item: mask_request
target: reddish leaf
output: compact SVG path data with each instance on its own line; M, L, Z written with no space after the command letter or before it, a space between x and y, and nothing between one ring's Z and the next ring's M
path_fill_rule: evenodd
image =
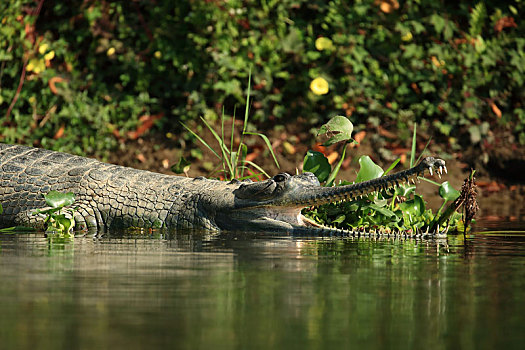
M66 80L60 77L53 77L49 79L48 84L50 89L53 94L57 95L58 93L58 91L55 84L58 83L65 82Z
M146 132L153 126L155 121L163 117L163 113L159 113L161 114L153 115L145 115L140 117L139 120L141 122L137 127L135 131L131 131L127 133L128 138L132 139L136 139L141 136Z
M255 151L255 152L250 153L246 155L246 161L254 161L258 157L260 153L259 151Z
M505 28L515 28L518 26L517 25L513 17L501 17L494 26L495 31L499 33L500 32Z
M333 165L339 156L339 153L335 151L332 151L327 157L329 164Z
M491 102L491 108L494 113L499 118L503 117L502 116L502 113L500 109L498 107L494 102Z
M65 125L62 125L59 129L55 134L53 138L56 140L57 139L61 138L63 136L65 129Z
M313 150L321 153L326 156L326 147L324 146L320 143L316 143L313 147Z

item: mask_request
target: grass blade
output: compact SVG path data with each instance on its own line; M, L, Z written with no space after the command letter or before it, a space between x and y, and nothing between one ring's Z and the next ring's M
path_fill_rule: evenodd
M221 159L221 156L205 141L198 135L193 131L186 125L183 123L181 123L184 128L188 131L195 137L205 146L218 158Z
M426 144L423 150L419 156L416 162L416 164L418 164L428 147L431 141L432 141L432 137L430 137L430 138Z
M272 147L271 143L266 135L265 135L261 133L251 132L245 132L245 134L252 135L260 136L262 138L271 154L277 167L280 169L280 166L277 159Z
M233 177L234 172L232 168L232 165L230 161L228 156L229 150L226 146L223 140L205 119L201 117L201 119L205 124L213 135L219 144L222 153L222 157L221 159L227 163L225 164L229 167L228 168Z
M387 169L383 174L383 176L387 175L390 171L392 171L395 167L400 161L401 159L399 158L395 160Z
M325 186L328 187L332 186L333 183L336 177L345 158L346 151L348 143L348 140L344 145L342 154L340 158L340 159L332 171L327 181Z
M249 75L247 93L246 102L245 113L243 131L243 135L246 131L247 125L248 124L249 110L250 97L251 89L251 69L250 67Z
M414 165L416 149L416 134L417 124L414 124L414 129L413 133L411 150L410 161L410 167L411 169Z
M250 161L245 160L245 163L248 164L259 171L263 174L268 178L272 177L266 173L261 167L254 163Z

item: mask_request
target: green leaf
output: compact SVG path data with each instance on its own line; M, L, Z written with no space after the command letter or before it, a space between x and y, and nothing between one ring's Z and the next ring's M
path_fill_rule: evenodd
M395 192L395 193L397 196L408 197L411 193L415 191L416 187L417 186L412 185L410 186L400 186L396 187Z
M75 220L71 217L72 218L67 218L65 214L59 214L61 215L56 215L53 217L54 221L53 224L48 227L47 231L55 231L55 230L59 233L63 234L67 234L71 231L75 224Z
M21 232L32 232L37 230L33 227L17 226L13 226L15 227L9 227L0 229L0 233L7 234L11 234Z
M453 201L457 199L460 195L460 192L453 188L448 181L444 181L439 188L439 195L444 199L447 201Z
M171 169L174 173L179 174L187 172L189 170L191 163L182 156L181 157L178 162L178 163L171 166Z
M340 215L335 219L331 221L333 222L331 223L336 223L340 224L343 223L346 218L347 217L343 214L342 214Z
M48 194L44 195L45 200L47 204L53 208L60 208L73 204L75 200L75 195L71 192L65 193L61 193L57 191L50 191Z
M305 172L310 172L314 173L320 182L324 182L328 177L331 171L331 167L329 163L327 158L321 153L316 151L309 150L306 155L304 159L303 170Z
M377 205L373 203L370 203L368 207L383 215L387 217L392 217L397 215L392 211L382 206Z
M374 204L380 207L383 207L388 204L389 200L387 199L381 199L377 198L373 200Z
M338 142L345 141L355 141L351 138L351 134L353 130L353 125L349 119L343 116L335 116L326 123L327 124L322 125L318 132L318 135L323 134L328 134L329 140L324 143L325 146L329 146Z
M359 160L360 168L355 182L361 182L370 180L381 177L384 172L381 167L375 164L369 156L361 156Z
M422 215L424 213L425 209L425 204L421 196L415 194L414 199L412 199L407 201L399 204L399 206L402 211L409 214L413 217L418 217Z

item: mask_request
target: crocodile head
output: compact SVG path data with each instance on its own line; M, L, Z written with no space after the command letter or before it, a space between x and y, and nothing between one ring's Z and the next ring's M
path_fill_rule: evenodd
M446 169L444 160L427 157L416 166L407 170L368 181L349 185L334 187L322 187L313 173L306 173L292 176L286 173L279 174L265 181L249 183L239 182L239 186L233 191L234 199L234 205L216 216L216 223L221 229L232 230L257 230L314 234L341 233L341 230L331 228L320 225L305 217L301 212L306 207L318 206L329 203L353 200L369 193L383 189L393 188L417 177L424 175L426 171L432 175L434 169L440 176Z

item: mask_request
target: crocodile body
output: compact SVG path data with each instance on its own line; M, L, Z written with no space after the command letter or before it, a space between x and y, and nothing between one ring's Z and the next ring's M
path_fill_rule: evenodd
M75 193L77 227L100 230L131 227L151 228L266 231L321 234L340 233L345 231L321 226L312 222L301 214L301 209L341 200L350 200L371 192L397 185L434 168L439 171L444 168L444 161L430 157L425 159L416 167L391 175L358 184L336 187L321 187L314 174L308 173L293 176L283 173L261 182L208 180L202 177L194 178L167 175L105 163L93 159L47 150L16 145L0 144L0 201L5 211L0 217L0 227L16 225L42 226L42 218L32 214L34 209L46 206L42 195L52 190Z

